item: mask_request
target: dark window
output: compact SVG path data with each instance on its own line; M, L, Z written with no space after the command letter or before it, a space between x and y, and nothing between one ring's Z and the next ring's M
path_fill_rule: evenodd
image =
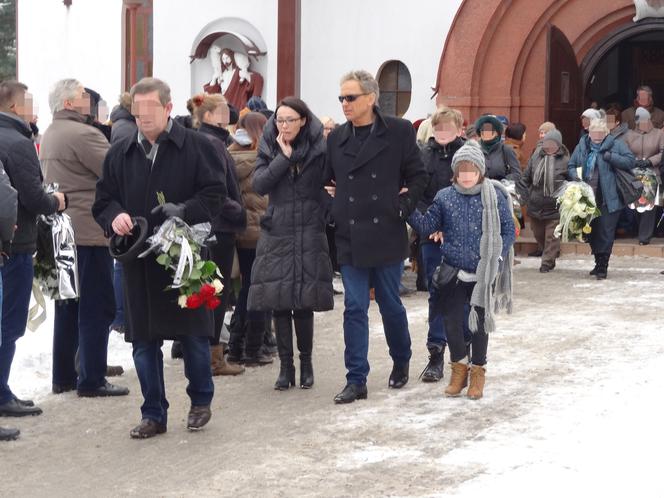
M412 86L410 73L407 67L400 61L392 60L383 64L379 70L377 78L380 90L379 105L382 111L387 115L402 117L406 112L410 104Z

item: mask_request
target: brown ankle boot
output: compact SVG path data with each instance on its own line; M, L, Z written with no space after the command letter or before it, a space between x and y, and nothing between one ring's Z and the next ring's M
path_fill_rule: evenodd
M467 385L468 365L458 362L450 362L452 373L449 384L444 392L446 396L453 397L459 396L461 392Z
M483 395L483 391L485 383L485 368L482 366L472 365L470 368L470 385L467 391L467 395L469 399L476 400L480 399Z
M213 345L211 348L211 367L213 376L228 375L237 375L242 373L246 370L242 365L229 363L225 360L223 352L223 345Z

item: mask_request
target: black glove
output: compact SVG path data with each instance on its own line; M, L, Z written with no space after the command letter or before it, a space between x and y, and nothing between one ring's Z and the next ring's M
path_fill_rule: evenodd
M167 219L171 217L177 217L184 220L185 210L185 205L183 204L166 203L158 206L151 210L151 214L155 216L163 216L164 219Z
M611 158L611 152L607 151L603 154L604 161L610 162Z

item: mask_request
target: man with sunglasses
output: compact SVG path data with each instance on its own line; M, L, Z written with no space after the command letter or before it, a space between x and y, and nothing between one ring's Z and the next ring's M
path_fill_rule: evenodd
M405 220L414 208L426 185L427 176L421 160L413 126L406 120L382 115L377 105L379 90L378 84L371 74L365 71L352 71L342 78L339 98L347 122L330 133L327 142L327 174L331 186L327 189L334 197L332 210L336 229L337 254L345 291L344 332L347 385L334 399L335 403L348 403L367 397L366 381L369 372L368 353L368 324L369 288L374 287L393 366L387 386L401 389L408 381L411 344L406 313L399 296L401 264L408 254L408 240Z

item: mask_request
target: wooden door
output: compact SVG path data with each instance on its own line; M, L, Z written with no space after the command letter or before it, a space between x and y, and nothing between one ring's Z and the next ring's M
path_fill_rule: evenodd
M576 60L576 56L570 42L562 31L553 25L549 25L547 40L546 105L546 120L553 122L562 134L564 143L571 153L578 142L580 131L580 116L583 111L582 86L581 72Z

